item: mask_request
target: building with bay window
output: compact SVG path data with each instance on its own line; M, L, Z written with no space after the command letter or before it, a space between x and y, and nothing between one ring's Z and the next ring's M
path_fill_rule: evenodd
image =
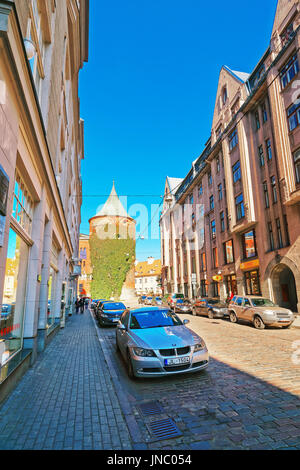
M84 123L79 114L78 83L80 70L88 57L88 34L89 0L16 0L12 1L0 1L0 299L0 401L4 398L22 372L35 360L38 353L43 350L59 328L64 326L66 318L71 314L77 293L79 230L81 219L81 162L84 157Z
M161 229L163 286L165 292L183 292L191 297L200 296L215 296L225 299L231 294L264 295L283 307L291 308L294 312L300 311L300 184L299 179L300 157L300 93L299 89L300 73L300 5L298 1L279 0L270 43L265 53L251 73L237 72L225 66L221 68L210 137L201 155L193 162L191 170L175 189L170 188L170 177L166 180L164 203L160 224ZM176 213L188 215L176 224ZM197 219L197 212L202 215Z

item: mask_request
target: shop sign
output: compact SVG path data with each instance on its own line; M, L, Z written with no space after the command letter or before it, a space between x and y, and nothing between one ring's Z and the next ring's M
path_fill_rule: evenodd
M223 278L221 275L215 275L217 276L213 276L212 279L213 281L220 282L224 279Z
M241 263L240 268L242 270L249 270L257 268L260 266L259 259L255 259L257 260L248 261L248 262Z

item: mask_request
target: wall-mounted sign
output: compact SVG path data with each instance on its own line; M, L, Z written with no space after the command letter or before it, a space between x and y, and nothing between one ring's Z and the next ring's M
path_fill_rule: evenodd
M220 282L224 279L223 278L221 275L217 275L212 277L213 281Z
M240 268L242 270L248 270L258 268L260 266L259 259L255 259L257 260L252 260L247 262L241 263Z
M0 215L5 216L6 216L7 212L8 191L9 187L9 180L8 176L5 172L1 165L0 166Z

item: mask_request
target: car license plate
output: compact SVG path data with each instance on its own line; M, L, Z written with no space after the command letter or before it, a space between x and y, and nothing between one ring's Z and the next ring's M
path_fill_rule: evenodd
M183 357L181 358L167 359L166 358L164 362L166 366L176 366L178 365L190 363L190 357Z

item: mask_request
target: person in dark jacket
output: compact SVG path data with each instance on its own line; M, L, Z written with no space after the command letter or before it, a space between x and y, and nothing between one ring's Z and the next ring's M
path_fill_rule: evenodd
M79 313L80 304L80 300L77 298L75 302L76 315L77 314Z
M83 298L81 298L80 301L80 313L83 314L84 312L84 306L85 302Z

